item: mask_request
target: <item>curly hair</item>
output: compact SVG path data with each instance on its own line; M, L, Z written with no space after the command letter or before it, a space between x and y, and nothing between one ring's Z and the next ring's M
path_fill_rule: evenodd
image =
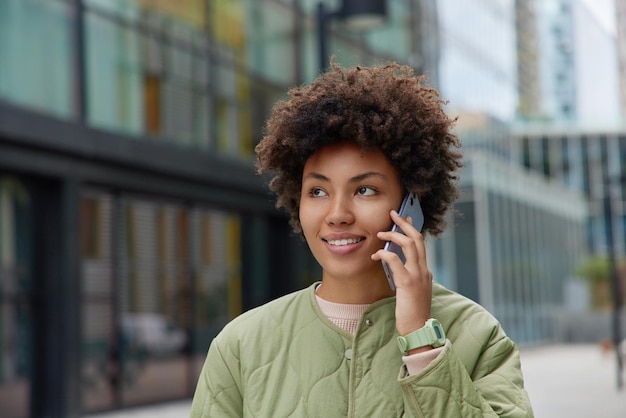
M381 66L344 68L333 62L330 70L322 74L310 84L289 89L289 100L277 102L266 124L264 136L256 147L258 173L276 172L268 185L277 196L276 208L284 207L291 216L290 223L295 233L302 234L299 216L299 209L303 168L308 158L323 146L343 141L353 141L364 149L381 151L397 170L403 189L419 194L424 217L423 232L436 236L446 227L445 214L458 196L456 171L463 166L459 138L451 132L455 120L447 116L442 108L445 103L437 90L426 85L426 76L415 76L413 69L392 62Z

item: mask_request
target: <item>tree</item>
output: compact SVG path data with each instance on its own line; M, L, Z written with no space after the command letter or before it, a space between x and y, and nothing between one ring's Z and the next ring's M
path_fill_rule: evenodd
M603 310L611 308L613 303L611 279L611 271L609 258L605 255L595 255L583 261L575 270L576 275L588 283L591 294L591 304L593 309L598 309ZM625 287L626 269L626 264L624 260L617 260L616 265L619 281L621 285L622 297L622 301Z

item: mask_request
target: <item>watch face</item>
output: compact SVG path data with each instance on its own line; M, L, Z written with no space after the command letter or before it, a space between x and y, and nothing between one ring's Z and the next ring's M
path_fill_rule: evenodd
M441 341L444 337L442 330L439 326L435 326L434 329L436 336L437 340Z
M429 321L435 336L436 340L437 341L433 341L433 347L439 347L445 344L445 338L446 340L445 334L443 330L443 328L440 322L436 320L433 319Z

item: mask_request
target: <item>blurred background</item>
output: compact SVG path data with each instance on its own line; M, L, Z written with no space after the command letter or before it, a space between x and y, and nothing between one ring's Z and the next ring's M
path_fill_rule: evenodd
M626 2L619 0L327 0L0 0L0 409L2 417L71 417L191 398L207 348L224 323L241 312L318 280L319 270L303 242L291 234L285 213L276 210L264 178L255 174L254 147L263 135L263 123L273 105L292 86L312 81L328 64L330 53L344 66L378 64L394 60L425 74L448 102L447 113L459 118L455 129L462 140L466 165L461 174L462 193L444 236L428 240L430 264L436 280L486 306L522 348L575 343L596 344L615 357L611 385L621 386L621 361L617 347L626 330L622 303L626 281Z

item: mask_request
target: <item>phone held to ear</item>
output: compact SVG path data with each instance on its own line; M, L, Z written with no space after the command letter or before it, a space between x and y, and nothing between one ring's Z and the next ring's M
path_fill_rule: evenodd
M409 193L404 198L398 211L399 215L403 218L410 217L413 225L417 230L421 232L424 222L424 218L418 198L415 193ZM397 254L404 264L406 260L400 246L388 240L384 246L384 250L391 251ZM382 261L383 267L390 287L394 292L396 288L391 270L385 261ZM392 227L392 231L396 231L405 234L395 223Z

